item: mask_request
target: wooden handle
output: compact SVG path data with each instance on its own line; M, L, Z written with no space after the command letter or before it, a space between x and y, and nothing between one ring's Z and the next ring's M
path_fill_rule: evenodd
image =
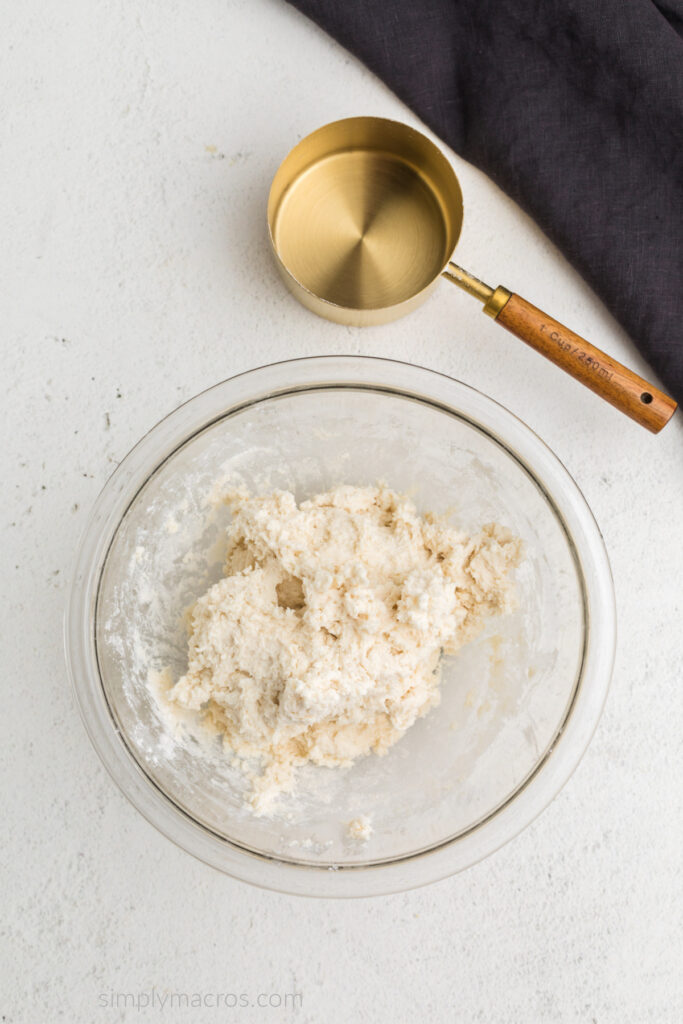
M497 322L614 406L653 433L659 432L672 416L677 407L675 401L642 378L516 294L512 294L495 318Z

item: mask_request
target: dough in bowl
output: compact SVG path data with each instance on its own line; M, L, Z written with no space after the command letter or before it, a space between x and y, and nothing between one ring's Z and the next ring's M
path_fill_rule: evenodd
M411 501L382 485L374 487L341 486L299 504L287 490L256 497L240 489L225 497L232 511L225 574L192 608L187 672L170 691L169 698L184 708L201 710L224 735L224 744L239 758L257 758L262 770L254 775L251 801L256 813L272 813L278 793L294 789L296 767L308 763L341 766L369 753L383 754L420 718L439 702L439 663L442 652L453 653L479 633L488 617L506 612L513 606L512 568L520 562L521 544L504 526L489 524L470 537L434 515L419 516Z

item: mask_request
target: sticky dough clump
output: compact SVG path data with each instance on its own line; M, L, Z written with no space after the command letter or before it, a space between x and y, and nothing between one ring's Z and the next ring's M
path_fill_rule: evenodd
M224 743L240 758L260 758L262 773L254 777L252 803L257 813L269 813L278 794L293 789L296 767L308 763L330 766L346 765L371 751L382 755L422 716L439 703L439 665L441 652L453 653L479 633L488 617L510 610L513 592L510 570L519 563L521 543L505 528L491 523L469 537L431 514L420 517L411 501L387 488L342 486L298 504L287 490L256 497L243 490L232 491L226 499L231 508L225 576L197 601L191 612L188 670L171 691L170 698L187 709L202 709L224 736Z

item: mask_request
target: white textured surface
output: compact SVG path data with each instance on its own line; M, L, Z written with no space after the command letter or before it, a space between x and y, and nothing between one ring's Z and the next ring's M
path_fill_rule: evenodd
M366 332L326 324L302 310L282 289L270 259L264 226L264 197L278 161L297 138L334 117L366 112L413 119L382 85L280 0L109 0L3 4L0 76L0 299L3 353L2 538L2 762L5 809L0 869L3 885L0 1011L4 1022L196 1021L401 1022L675 1022L683 1019L681 975L681 772L683 422L679 416L658 439L638 429L493 325L471 301L446 284L410 319ZM92 502L111 470L144 431L179 402L224 377L267 361L322 352L359 352L420 362L477 386L523 417L557 452L584 490L607 540L616 582L620 635L613 689L592 746L569 785L535 824L495 856L465 874L421 891L372 901L329 903L277 896L226 879L178 850L148 826L115 789L89 746L67 686L61 647L61 618L76 541ZM510 285L644 373L633 345L534 225L479 173L454 158L466 195L467 220L458 251L463 263L489 280ZM112 992L147 993L154 985L159 992L303 993L301 1009L141 1010L103 1007Z

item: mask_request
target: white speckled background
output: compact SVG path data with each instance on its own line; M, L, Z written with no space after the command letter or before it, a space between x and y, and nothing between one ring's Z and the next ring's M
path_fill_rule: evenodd
M416 315L388 327L363 331L330 325L305 312L283 291L268 252L263 210L269 181L280 159L297 138L330 119L360 112L411 119L409 112L358 64L280 0L76 0L55 4L25 0L0 11L0 300L2 339L2 772L3 784L1 1022L133 1022L396 1022L666 1024L683 1020L681 864L681 678L683 674L683 422L679 415L658 439L640 430L493 325L470 300L445 284ZM144 822L113 786L90 747L67 686L61 643L62 616L74 548L92 502L112 469L144 431L179 402L221 379L267 361L322 352L358 352L419 362L459 378L487 392L526 420L556 451L580 484L602 528L613 563L621 635L611 696L590 750L567 787L535 824L495 856L461 876L406 895L356 902L314 902L263 892L225 878L176 849ZM481 174L454 158L466 197L466 223L458 251L465 266L524 294L641 372L647 370L631 342L536 227ZM115 1007L116 993L147 994L271 994L280 1008L199 1009ZM287 993L301 993L302 1007L284 1008Z

